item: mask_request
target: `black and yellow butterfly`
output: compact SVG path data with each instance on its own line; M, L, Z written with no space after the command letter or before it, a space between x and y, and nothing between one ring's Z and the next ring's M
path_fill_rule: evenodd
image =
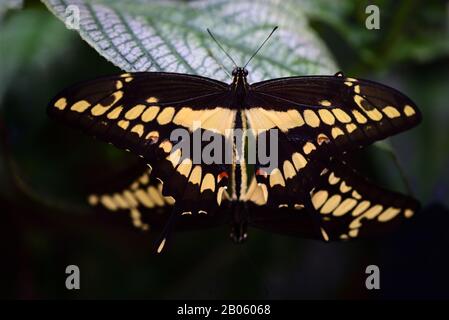
M375 82L347 77L340 73L333 76L308 76L283 78L248 84L246 68L236 68L233 72L233 80L231 84L193 75L155 72L129 73L105 77L73 86L61 92L51 101L48 111L50 115L101 139L142 157L149 167L143 168L136 181L115 192L91 195L89 201L112 211L125 210L130 212L135 225L144 228L163 225L169 221L176 221L176 228L214 225L227 222L232 224L232 238L239 242L245 239L247 225L275 231L328 240L352 238L383 230L414 214L418 207L417 201L409 197L382 189L371 184L348 167L342 156L356 149L417 125L421 119L420 111L410 99L396 90ZM258 163L250 167L244 162L197 164L173 145L178 142L169 140L172 131L181 128L187 129L190 135L200 131L223 141L230 140L226 129L241 128L252 130L257 139L259 133L272 129L278 129L278 166L268 172ZM157 251L165 245L165 232ZM200 127L194 127L199 119Z

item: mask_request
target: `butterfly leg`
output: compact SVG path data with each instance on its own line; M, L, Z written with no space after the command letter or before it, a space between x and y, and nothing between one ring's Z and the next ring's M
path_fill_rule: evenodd
M178 210L178 206L175 205L173 208L167 221L154 246L153 252L157 254L161 254L171 240L171 238L173 235L174 227L177 219L179 215Z

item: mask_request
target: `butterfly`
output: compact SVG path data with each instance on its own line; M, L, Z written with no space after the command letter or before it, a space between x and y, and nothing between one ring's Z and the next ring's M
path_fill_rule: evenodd
M345 159L348 154L372 143L413 127L421 121L421 114L412 100L397 90L373 81L346 77L341 72L330 76L303 76L274 79L251 84L247 82L248 72L244 66L233 69L231 84L195 75L158 72L124 73L88 81L65 89L52 99L48 108L49 115L100 139L141 157L144 165L137 176L124 182L122 188L109 193L90 194L89 203L111 211L128 211L135 226L143 229L162 228L163 232L156 249L161 252L174 225L178 229L227 223L231 224L231 236L237 243L246 240L248 225L273 231L326 240L343 240L371 234L384 230L413 215L419 209L419 203L411 197L383 189L370 183L349 166ZM250 164L248 152L249 138L237 138L229 133L230 129L246 130L255 142L260 141L270 130L276 130L277 136L266 143L275 143L276 166L269 168L258 158ZM230 145L230 161L224 161L225 150L218 148L219 161L194 161L195 155L209 147L212 140L221 146ZM176 147L181 143L188 145L193 152ZM187 134L173 138L173 132L181 131ZM195 150L195 137L201 137Z

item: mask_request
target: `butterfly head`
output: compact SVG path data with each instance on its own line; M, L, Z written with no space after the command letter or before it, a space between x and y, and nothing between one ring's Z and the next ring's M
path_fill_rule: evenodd
M248 70L245 68L241 67L237 67L233 69L232 74L233 77L240 77L244 78L247 77L248 73Z
M237 67L233 69L232 74L233 78L232 87L237 91L242 93L246 91L247 83L247 78L248 72L246 68L241 67Z

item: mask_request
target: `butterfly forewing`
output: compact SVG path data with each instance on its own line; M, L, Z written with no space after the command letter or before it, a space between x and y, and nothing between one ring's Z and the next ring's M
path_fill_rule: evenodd
M332 156L346 153L409 128L419 123L421 116L419 111L410 99L396 90L374 82L340 76L319 76L284 78L256 83L250 87L244 111L249 128L264 132L274 129L278 131L277 167L267 172L257 169L261 164L256 164L255 174L258 181L266 185L268 197L266 203L276 206L294 205L293 200L286 204L286 197L296 196L296 203L303 202L316 183L316 179L311 178L317 170L317 163L329 160Z
M415 104L407 97L395 89L371 81L348 78L341 76L311 76L288 78L265 81L252 85L248 100L248 109L246 113L252 127L259 128L276 127L287 134L290 140L306 139L315 145L324 145L323 151L334 153L351 150L366 145L414 126L420 121L421 115ZM251 120L259 113L259 119Z
M91 135L141 156L155 169L155 177L167 182L164 188L164 194L175 196L185 211L208 211L220 203L222 189L227 183L228 169L223 161L209 164L192 161L192 152L174 152L174 134L178 144L182 142L192 144L194 132L198 131L200 137L206 132L220 140L225 140L226 129L232 127L235 115L235 110L230 109L227 85L207 78L178 74L154 73L134 73L102 78L71 87L63 91L50 103L49 114L82 130Z

